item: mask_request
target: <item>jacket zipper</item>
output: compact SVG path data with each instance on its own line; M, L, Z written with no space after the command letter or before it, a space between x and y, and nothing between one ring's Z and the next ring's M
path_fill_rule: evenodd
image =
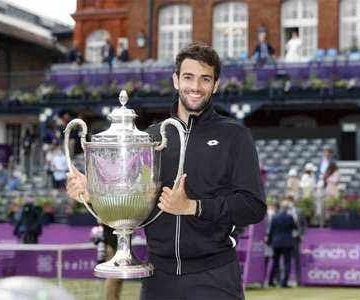
M176 225L175 244L175 254L177 263L176 274L177 275L181 275L182 270L181 266L180 247L180 242L181 222L181 215L177 215L176 218ZM184 151L186 152L188 141L193 124L193 119L191 119L189 129L187 129L188 127L186 126L185 145L185 149ZM186 125L182 120L181 121L182 123Z

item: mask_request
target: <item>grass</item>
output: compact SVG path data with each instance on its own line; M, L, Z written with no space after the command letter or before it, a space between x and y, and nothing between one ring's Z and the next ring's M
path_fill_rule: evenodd
M284 299L307 300L360 300L360 292L359 288L327 287L298 287L296 288L290 288L284 289L278 288L256 289L248 289L246 293L246 300L279 300Z
M246 292L246 300L280 300L284 299L305 300L360 300L360 288L328 287L298 287L285 289L277 288L268 288L264 289L258 288L249 288ZM62 284L65 289L66 289L75 296L77 300L98 300L105 299L104 294L104 281L95 279L93 280L64 280ZM120 297L121 300L139 300L141 282L139 281L125 281Z

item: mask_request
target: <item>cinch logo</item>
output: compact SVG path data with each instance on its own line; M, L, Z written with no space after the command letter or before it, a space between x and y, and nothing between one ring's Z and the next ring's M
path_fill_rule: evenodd
M340 280L340 274L337 270L331 269L327 270L323 270L316 268L308 271L308 277L313 280L330 281L336 281Z
M339 247L326 247L328 248L322 247L316 248L312 250L312 256L317 259L329 259L334 260L345 259L358 260L360 257L360 249L358 246L352 247L351 248L347 247L341 248L343 247L337 246Z
M360 282L360 270L350 269L352 270L347 270L344 274L344 278L347 282L348 281Z

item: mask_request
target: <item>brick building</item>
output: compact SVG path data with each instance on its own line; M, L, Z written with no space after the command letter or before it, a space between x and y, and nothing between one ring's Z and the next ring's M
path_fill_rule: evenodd
M37 129L39 121L39 116L35 107L23 111L17 110L7 104L17 103L16 99L20 96L20 89L25 92L33 92L37 86L45 80L45 72L54 62L64 61L67 51L67 47L72 43L72 28L68 26L50 19L35 14L11 4L6 1L0 0L0 101L2 108L0 115L0 162L5 162L8 158L8 151L3 150L11 146L13 156L17 162L21 155L21 151L22 139L27 129L35 133ZM24 97L26 93L21 93Z
M237 58L251 55L257 42L257 30L261 27L265 27L268 33L268 39L276 50L276 55L281 56L284 52L285 44L292 30L297 29L303 42L303 57L312 57L318 49L330 49L345 50L360 45L360 1L344 0L244 0L237 1L203 0L77 0L77 11L73 16L76 22L74 38L81 46L85 53L86 58L90 61L99 61L99 49L106 38L110 38L116 49L121 42L128 44L131 58L143 60L149 58L171 59L182 46L192 40L199 40L213 45L218 51L222 57Z

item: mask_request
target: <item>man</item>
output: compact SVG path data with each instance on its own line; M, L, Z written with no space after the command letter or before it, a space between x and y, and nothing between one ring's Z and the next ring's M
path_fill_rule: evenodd
M323 152L320 163L318 171L318 181L323 181L324 177L325 174L330 164L334 161L333 156L333 151L330 147L326 146L325 146L323 150ZM319 185L323 185L323 182L322 184Z
M110 72L112 71L113 60L114 60L115 55L115 51L113 46L112 46L110 38L107 38L106 41L105 45L102 48L102 62L108 64Z
M303 236L304 236L307 224L306 225L306 220L303 215L301 210L295 206L295 201L293 196L287 195L285 199L288 204L288 212L293 218L297 229L293 230L293 235L292 233L294 244L292 255L294 259L296 271L296 284L301 286L301 263L300 259L301 253L301 245Z
M182 176L179 185L172 187L177 173L179 146L179 139L176 129L171 127L167 130L168 146L161 152L161 180L163 188L157 207L154 211L153 216L160 209L165 211L156 221L145 227L149 251L149 260L155 267L155 275L143 280L141 299L145 300L158 299L232 299L243 299L241 275L234 245L229 237L234 225L242 227L261 221L266 213L266 209L259 171L259 165L255 148L249 130L240 125L234 120L218 115L214 110L210 96L218 89L221 64L217 53L209 47L201 44L192 43L177 55L173 83L179 95L178 101L174 106L173 117L180 121L186 132L186 149L184 170L186 174ZM70 197L77 199L79 192L85 192L84 187L85 178L76 174L69 177L68 190ZM149 128L149 133L156 138L159 137L160 123Z
M117 57L120 62L128 62L129 60L129 53L127 48L124 43L120 43L119 46L118 52L118 56Z
M255 64L257 67L261 67L266 64L269 63L274 62L274 58L275 50L267 40L267 35L266 30L263 26L258 29L258 43L254 51L254 52L253 56L255 60Z
M288 211L289 207L288 201L282 201L281 205L281 209L280 213L274 216L271 221L270 228L267 239L267 243L272 246L273 250L273 264L272 269L270 275L269 286L274 286L274 279L278 277L279 268L280 264L280 259L283 255L284 259L284 273L281 279L280 285L283 287L288 287L288 281L291 269L291 256L293 248L295 243L293 235L294 230L296 230L297 226L293 217Z

